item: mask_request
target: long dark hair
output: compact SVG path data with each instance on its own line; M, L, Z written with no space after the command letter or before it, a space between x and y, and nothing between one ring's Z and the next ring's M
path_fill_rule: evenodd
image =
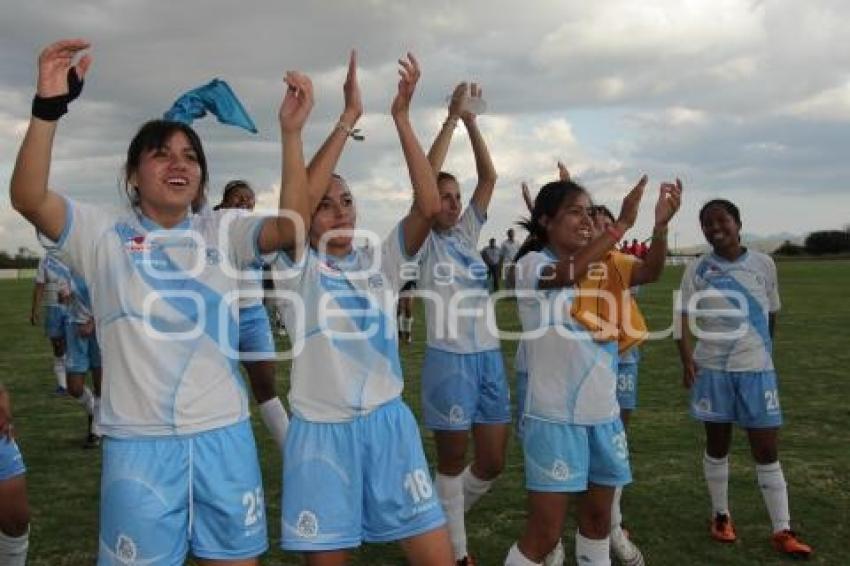
M735 221L739 228L742 226L740 212L737 206L730 201L725 199L713 199L704 204L700 210L699 215L699 220L701 225L704 223L706 214L710 208L717 207L721 208L727 212Z
M143 154L150 151L162 149L175 132L182 132L187 138L192 149L196 154L201 171L199 192L192 205L193 210L205 201L208 178L208 172L207 163L200 138L190 126L181 122L162 120L152 120L143 124L132 140L128 148L126 161L124 167L124 189L131 206L137 206L139 202L138 188L131 185L129 180L138 169Z
M535 199L533 209L529 218L517 222L529 232L529 236L522 245L516 256L514 261L533 251L541 251L548 243L548 238L545 227L541 221L543 217L554 218L565 201L572 201L582 194L587 195L587 190L576 182L569 180L559 180L548 183L541 188Z

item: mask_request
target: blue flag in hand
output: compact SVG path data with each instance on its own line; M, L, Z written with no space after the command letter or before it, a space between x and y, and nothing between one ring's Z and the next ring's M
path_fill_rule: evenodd
M163 116L165 120L176 121L191 124L194 119L203 117L208 111L217 117L219 122L241 127L254 133L258 133L255 124L227 83L223 80L215 79L208 84L191 90L180 96Z

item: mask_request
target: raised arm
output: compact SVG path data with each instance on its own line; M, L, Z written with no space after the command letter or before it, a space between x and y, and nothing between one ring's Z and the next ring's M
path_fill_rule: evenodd
M306 237L311 214L308 192L308 181L303 154L302 131L313 105L313 96L312 83L308 77L298 72L291 71L286 74L285 80L287 87L279 112L279 119L282 143L282 178L279 199L279 210L294 214L296 218L289 216L278 216L265 220L258 239L259 250L264 254L283 249L293 251L293 258L298 255Z
M348 139L353 136L355 126L363 112L363 108L357 74L357 51L351 50L347 74L343 89L344 93L344 109L337 123L322 145L310 161L307 169L309 180L310 208L311 212L315 211L328 188L330 181L342 152Z
M13 207L42 233L52 240L58 240L65 228L66 214L64 198L47 189L53 144L58 120L67 109L67 103L74 99L82 87L82 81L91 63L90 54L83 55L75 65L74 60L81 51L89 48L90 43L82 39L60 40L48 46L39 54L37 93L34 105L34 114L31 119L19 151L10 181L10 199ZM70 72L74 72L79 80L77 92L70 93L68 78Z
M669 222L681 206L682 182L677 178L675 183L662 183L659 192L659 197L655 210L655 222L651 244L646 256L643 260L639 260L632 271L630 285L639 285L657 281L664 268L667 252L667 235Z
M539 285L541 289L571 286L585 274L591 264L598 261L622 239L622 235L633 225L637 217L640 203L648 178L644 175L630 192L624 197L619 218L611 228L599 235L572 257L563 259L547 267L541 274Z
M454 131L460 118L460 114L465 100L468 95L468 86L466 82L461 82L455 88L450 98L448 108L448 114L446 119L443 124L428 153L428 159L435 175L441 171L449 148Z
M489 205L497 179L497 174L491 158L490 152L478 127L475 114L467 106L462 113L461 117L468 132L475 160L477 176L477 184L472 197L472 201L480 212L485 213ZM472 99L481 99L483 90L475 83L471 83L470 94Z
M430 232L434 216L440 211L440 200L434 171L420 144L410 121L409 111L411 100L421 73L416 58L409 52L406 59L400 59L398 91L392 103L391 112L399 137L413 189L413 204L408 214L403 220L403 228L406 252L408 256L417 253Z

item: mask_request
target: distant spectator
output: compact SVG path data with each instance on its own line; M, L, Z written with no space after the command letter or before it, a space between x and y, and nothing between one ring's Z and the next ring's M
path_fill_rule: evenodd
M507 238L501 245L501 259L500 273L505 281L507 288L513 288L513 278L512 274L514 267L514 260L520 247L518 242L514 239L515 233L513 229L507 229Z
M481 250L481 254L484 261L487 266L492 285L493 292L498 291L499 287L499 271L501 256L501 249L496 246L496 239L492 237L489 241L489 245Z

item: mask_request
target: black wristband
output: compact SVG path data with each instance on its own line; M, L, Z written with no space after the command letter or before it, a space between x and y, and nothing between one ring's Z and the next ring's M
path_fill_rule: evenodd
M68 99L67 95L62 95L50 97L41 97L37 95L33 98L32 109L32 115L35 117L45 121L56 121L62 116L67 113L67 103Z
M64 95L60 95L46 98L36 95L33 100L32 111L32 115L40 119L47 121L55 121L68 112L68 103L74 100L81 94L85 81L79 78L74 67L70 67L67 75L68 93Z
M85 80L79 78L74 67L73 66L69 68L67 78L69 91L67 97L67 102L69 103L76 99L81 94Z

